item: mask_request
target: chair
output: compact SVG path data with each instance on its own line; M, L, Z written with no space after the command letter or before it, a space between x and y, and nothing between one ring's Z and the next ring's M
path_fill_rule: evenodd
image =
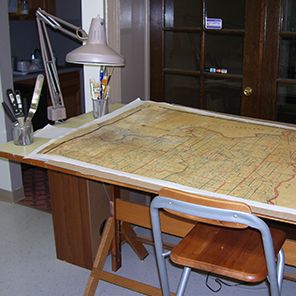
M213 273L225 277L245 282L256 283L268 279L271 295L276 296L280 295L282 285L284 269L284 255L282 246L286 238L285 232L277 229L269 228L264 221L251 213L251 209L246 204L220 199L216 199L164 188L160 191L158 196L153 199L150 208L152 227L159 273L162 291L165 296L170 295L165 258L169 256L171 261L184 267L177 290L177 295L183 295L192 269ZM160 209L183 218L193 220L197 222L190 232L169 252L164 251L162 242L161 225L159 217Z

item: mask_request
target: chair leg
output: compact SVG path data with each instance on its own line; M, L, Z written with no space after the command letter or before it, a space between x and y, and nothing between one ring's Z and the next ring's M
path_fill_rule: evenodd
M145 257L148 256L148 252L142 243L139 242L136 235L135 231L134 231L129 223L123 222L121 226L121 230L124 237L136 254L139 258L140 260L144 260Z
M92 270L90 275L84 292L84 296L93 296L94 294L101 276L106 258L110 249L111 243L114 237L114 219L113 217L109 217L104 228L104 229L99 247L94 261Z
M184 267L179 284L178 285L177 291L176 295L179 296L183 296L187 285L191 270L192 269L188 267Z
M170 295L169 284L166 265L165 258L167 255L167 253L164 253L163 250L162 236L161 232L159 216L158 209L154 208L150 208L152 227L154 242L156 256L156 260L157 262L159 275L163 296L168 296Z
M276 270L271 269L269 270L268 279L270 286L270 292L271 296L279 296L281 295L281 291L284 273L285 259L283 250L281 249L278 254L277 259Z
M277 259L277 277L279 289L279 290L281 294L283 280L284 272L285 262L285 258L283 250L281 249L278 254Z
M162 254L162 250L160 249L155 246L156 255L158 268L159 272L160 282L162 290L163 296L169 296L170 294L169 284L167 270L165 257L168 257L164 254Z

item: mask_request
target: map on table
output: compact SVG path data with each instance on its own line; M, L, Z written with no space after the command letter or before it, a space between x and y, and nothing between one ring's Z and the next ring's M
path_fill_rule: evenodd
M220 194L244 198L254 201L296 209L296 132L293 128L257 123L248 120L242 121L230 117L222 118L215 115L210 116L192 112L190 108L180 108L176 106L151 102L142 102L141 104L108 120L93 124L56 141L38 152L44 155L55 155L127 173L165 181Z

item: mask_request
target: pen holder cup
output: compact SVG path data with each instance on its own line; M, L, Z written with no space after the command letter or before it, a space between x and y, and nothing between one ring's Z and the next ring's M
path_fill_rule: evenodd
M12 130L14 144L17 145L23 145L21 146L29 145L33 143L33 127L31 122L22 125L17 122L18 123L14 123Z
M97 99L93 99L93 117L95 118L99 118L109 113L109 99L103 99L101 100Z

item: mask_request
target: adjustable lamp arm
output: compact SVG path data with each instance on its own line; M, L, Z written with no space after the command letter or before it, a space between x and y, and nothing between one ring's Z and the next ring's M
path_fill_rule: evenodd
M36 17L42 57L49 90L52 104L52 106L48 107L47 114L49 120L53 121L57 121L62 120L66 118L66 111L64 105L64 103L57 71L56 62L47 30L47 25L69 36L82 42L86 40L88 36L86 32L81 28L67 22L57 17L50 14L39 8L36 12Z
M79 27L73 25L55 16L49 14L39 8L36 13L36 17L43 61L49 89L52 103L52 106L48 107L48 118L53 121L61 120L66 118L66 114L57 71L56 64L47 30L47 25L67 35L84 43L85 44L73 50L66 55L66 61L72 63L113 67L119 67L124 66L124 58L119 54L109 47L106 41L106 35L104 23L104 20L98 17L92 19L88 34ZM109 81L111 76L110 74Z
M51 27L64 33L71 37L81 41L83 41L87 40L88 36L88 34L80 27L74 25L66 21L48 13L40 8L36 11L36 17L46 24L51 26ZM61 25L64 25L64 27L67 27L75 31L75 34L67 29L62 27Z

